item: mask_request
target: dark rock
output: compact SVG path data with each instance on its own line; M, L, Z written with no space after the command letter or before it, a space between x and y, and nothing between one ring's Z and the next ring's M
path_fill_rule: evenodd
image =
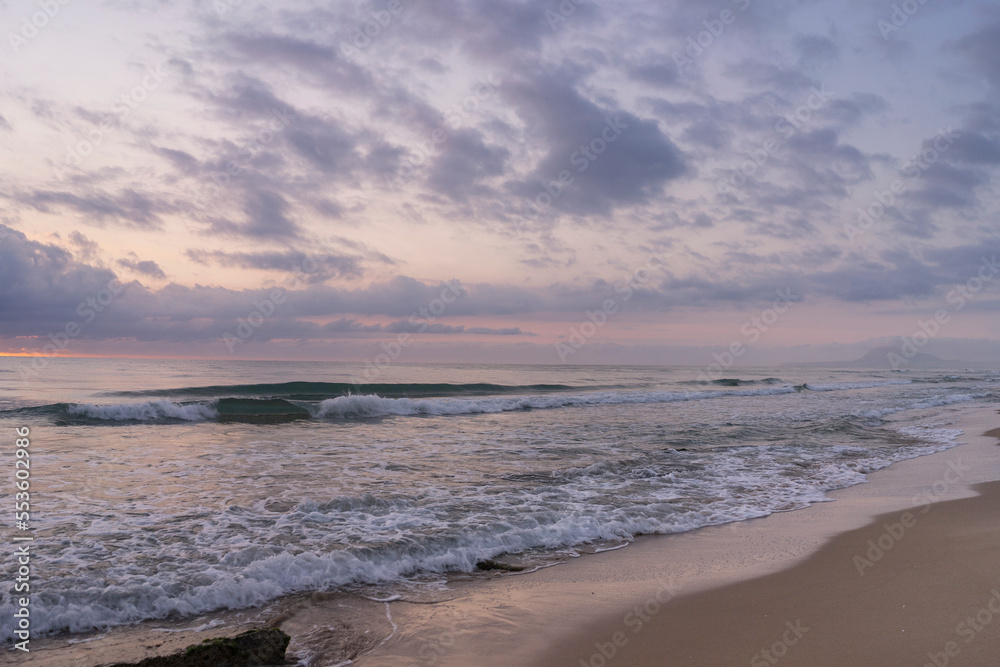
M490 559L478 561L476 565L477 569L486 571L491 570L498 570L514 572L519 572L524 570L524 567L506 564Z
M118 663L110 667L261 667L271 665L280 665L285 663L285 652L290 640L290 636L277 628L267 628L247 631L235 637L220 637L189 646L185 651L168 656L147 658L137 663Z

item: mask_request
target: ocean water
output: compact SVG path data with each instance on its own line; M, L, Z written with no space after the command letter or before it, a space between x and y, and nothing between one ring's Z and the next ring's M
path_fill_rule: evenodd
M1000 403L1000 372L979 370L908 372L803 368L742 369L717 382L699 382L697 368L449 365L393 365L367 386L352 383L361 367L335 363L55 359L36 376L24 376L25 359L0 358L0 433L9 452L18 426L31 428L32 634L82 632L150 619L174 618L262 604L290 593L375 586L381 595L408 594L493 558L531 568L627 543L640 534L668 534L790 510L828 500L827 491L863 482L867 474L897 461L953 447L961 438L948 419L958 407ZM12 638L13 591L5 586L0 594L0 639ZM0 502L12 507L12 485L3 483ZM4 457L12 477L14 457Z

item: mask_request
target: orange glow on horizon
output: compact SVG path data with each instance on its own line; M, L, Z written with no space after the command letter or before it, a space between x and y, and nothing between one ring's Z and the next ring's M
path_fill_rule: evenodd
M171 358L185 358L183 357L170 357L150 355L132 355L117 353L112 355L100 354L76 353L67 353L61 352L57 354L53 354L35 351L4 352L0 350L0 358L5 357L34 357L57 358L97 358L106 359L127 358L148 359Z

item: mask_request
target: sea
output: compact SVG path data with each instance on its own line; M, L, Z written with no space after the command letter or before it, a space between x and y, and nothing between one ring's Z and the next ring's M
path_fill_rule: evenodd
M865 482L868 474L898 461L954 447L963 437L954 426L956 410L1000 403L1000 371L965 369L902 372L794 367L730 369L728 377L708 381L695 367L391 364L374 374L357 364L322 362L53 358L40 365L25 357L0 357L0 534L9 548L1 569L13 577L14 536L32 537L30 580L32 637L96 631L153 619L181 619L223 610L253 608L296 593L365 590L380 599L412 595L499 563L528 571L585 554L627 545L639 535L676 533L788 511L829 500L829 491ZM14 515L16 428L30 430L30 520L18 531ZM12 640L15 605L13 586L0 585L0 640Z

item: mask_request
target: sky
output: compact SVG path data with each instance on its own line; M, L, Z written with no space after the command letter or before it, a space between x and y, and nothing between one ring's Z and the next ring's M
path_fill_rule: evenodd
M1000 363L1000 202L995 191L1000 163L1000 3L969 0L837 1L387 0L337 2L0 0L0 354L331 360L388 363L424 361L732 365L854 358L881 345L917 349L950 359Z

